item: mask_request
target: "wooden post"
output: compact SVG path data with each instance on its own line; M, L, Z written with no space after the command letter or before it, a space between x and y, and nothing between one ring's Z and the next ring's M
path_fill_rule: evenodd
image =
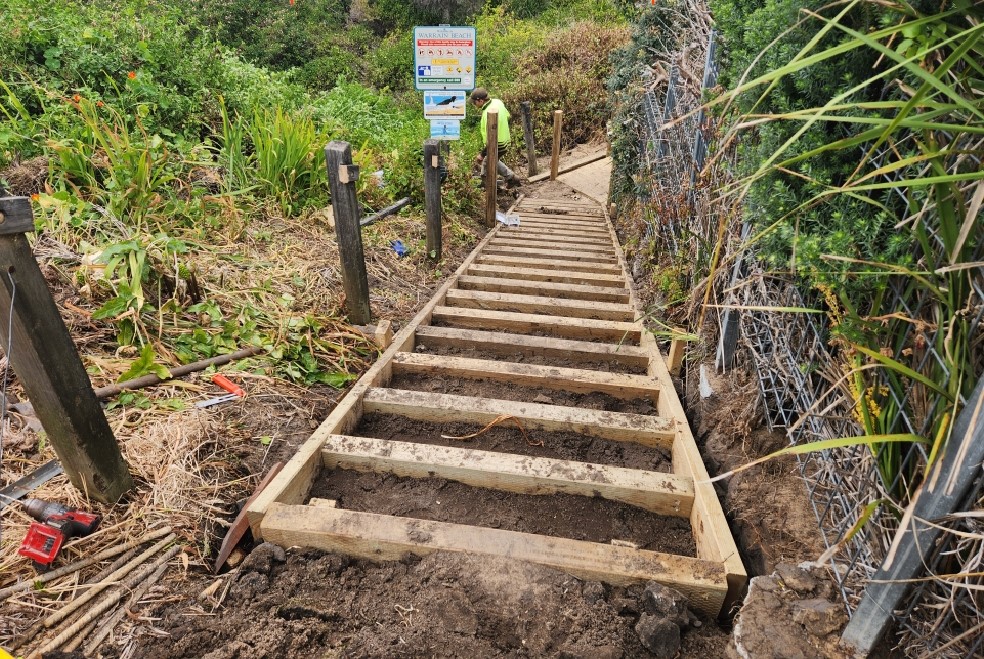
M369 289L360 226L360 209L356 196L355 184L358 179L358 168L352 164L351 147L347 142L333 141L325 147L326 160L335 220L335 230L339 247L346 311L349 321L354 324L367 324L370 319Z
M907 508L891 545L882 564L871 577L856 611L842 634L842 642L866 657L875 649L887 629L893 625L893 612L900 608L913 583L925 574L933 556L940 549L939 540L944 530L938 523L958 511L965 511L977 501L971 496L975 482L979 477L984 456L984 378L981 378L958 416L945 446Z
M536 157L533 126L529 101L523 101L520 105L521 108L522 122L528 162L528 176L535 176L538 172L538 165Z
M686 341L678 338L673 338L669 348L667 369L671 375L676 376L680 373L686 345ZM684 330L680 328L675 328L674 333L679 334L683 334Z
M424 177L426 220L426 248L428 257L433 261L440 261L442 257L442 199L440 173L439 141L434 139L426 139L424 143Z
M132 487L132 479L117 442L96 397L70 335L62 320L24 233L35 230L30 200L24 197L0 198L0 340L9 360L21 382L64 470L73 485L87 496L113 504ZM13 321L8 335L8 322L12 313Z
M550 180L556 180L558 176L561 145L561 140L563 117L563 110L554 110L554 117L553 138Z
M487 120L487 130L486 134L487 142L485 182L486 194L486 208L485 217L487 227L491 228L495 226L496 222L497 198L497 176L498 152L498 112L489 110L486 114Z

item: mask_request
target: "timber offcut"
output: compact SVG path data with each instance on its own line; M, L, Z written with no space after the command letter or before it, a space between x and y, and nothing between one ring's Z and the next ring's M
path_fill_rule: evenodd
M604 207L587 199L524 199L515 207L521 225L495 227L402 332L247 510L254 536L287 546L310 546L372 560L396 560L408 552L420 555L440 551L504 557L544 565L582 578L620 585L657 581L683 592L695 609L714 616L737 599L747 579L738 551L653 335L643 328L641 309L628 280L625 260ZM662 515L687 519L692 530L696 556L681 556L625 546L441 521L425 520L345 509L344 500L333 507L308 497L315 480L338 469L420 478L440 478L476 487L543 497L558 495L600 497ZM525 430L570 432L617 443L628 442L671 455L672 473L475 449L465 444L446 446L355 435L363 416L370 413L400 416L429 423L458 422L480 427L506 419ZM490 382L547 392L598 393L629 401L646 401L650 415L475 396L407 390L391 386L394 378L419 377Z

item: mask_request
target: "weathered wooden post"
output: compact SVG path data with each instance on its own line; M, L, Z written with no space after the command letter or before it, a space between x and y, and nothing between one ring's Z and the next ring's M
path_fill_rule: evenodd
M424 174L426 225L426 248L428 257L433 261L439 261L442 257L442 203L440 161L440 144L438 140L428 138L424 143Z
M350 145L346 142L332 141L325 147L326 163L334 212L336 236L338 241L345 299L345 309L351 324L367 324L370 319L369 289L360 226L360 209L356 196L355 184L358 179L358 167L353 164Z
M561 147L561 140L563 117L563 110L554 110L553 140L551 166L551 172L550 176L551 180L557 180L559 169L559 163Z
M498 147L498 112L489 110L486 114L487 120L487 129L486 134L487 142L485 182L486 194L486 209L485 216L487 227L491 228L495 226L497 205L497 181Z
M520 105L521 108L522 122L528 162L528 176L535 176L538 172L538 165L536 156L533 127L530 105L530 101L523 101Z
M0 319L0 340L9 360L21 382L64 470L73 485L88 496L109 503L114 503L132 487L132 479L117 442L100 406L71 337L60 316L25 234L35 229L30 199L23 197L0 198Z

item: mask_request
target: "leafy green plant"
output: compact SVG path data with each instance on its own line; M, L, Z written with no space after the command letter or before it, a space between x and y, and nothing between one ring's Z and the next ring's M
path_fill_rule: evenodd
M984 231L981 209L984 171L967 163L966 155L979 150L984 129L984 99L980 63L984 58L984 24L965 21L964 6L925 15L904 4L887 6L857 0L835 7L833 15L808 14L801 24L814 27L811 38L782 65L749 78L710 105L736 104L744 110L724 139L744 139L755 147L764 129L779 125L768 141L771 151L730 189L748 200L767 191L790 190L791 195L774 195L788 205L770 213L750 242L785 245L791 266L825 295L832 326L832 338L845 361L845 375L838 383L855 404L858 421L870 437L916 432L932 444L928 465L905 460L905 446L870 443L885 484L896 483L892 496L903 501L949 437L962 397L969 396L984 367L981 354L973 349L972 322L966 311L974 303L974 277L980 277L980 263L975 263ZM814 106L790 93L788 86L813 77L812 72L858 60L876 63L863 74L845 75L827 97ZM908 309L889 307L888 283L893 281ZM842 228L845 221L869 223L867 233ZM836 163L851 163L836 177L822 163ZM787 106L775 111L775 93L785 94ZM872 29L858 29L859 11Z
M272 110L257 109L254 113L249 131L254 151L256 174L261 191L277 200L286 216L296 213L310 196L322 190L326 175L322 148L326 141L324 136L317 130L311 117L307 115L291 115L278 107Z

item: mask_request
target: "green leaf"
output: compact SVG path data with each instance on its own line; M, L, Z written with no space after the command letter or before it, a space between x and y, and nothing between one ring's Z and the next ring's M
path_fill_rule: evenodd
M166 367L155 363L155 359L156 355L151 344L147 344L143 346L139 359L135 360L129 369L118 378L117 383L150 374L156 375L163 380L171 377L170 373Z
M801 455L830 449L861 445L872 446L884 443L929 443L925 438L912 434L892 434L888 435L875 435L838 438L813 442L787 447L752 461L701 483L712 483L729 477L735 474L772 459L786 455Z

